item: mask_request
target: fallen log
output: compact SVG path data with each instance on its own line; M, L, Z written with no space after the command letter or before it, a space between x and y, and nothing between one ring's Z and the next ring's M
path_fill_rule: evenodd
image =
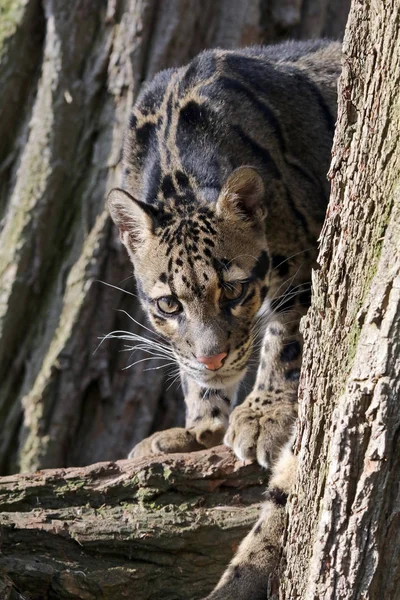
M0 478L0 518L1 536L0 573L4 579L0 586L0 598L7 600L43 600L47 598L111 599L128 598L138 600L193 600L201 598L212 589L242 538L256 519L268 474L257 466L238 461L226 447L220 447L190 454L163 455L142 459L99 463L86 467L45 470L30 474L14 475Z

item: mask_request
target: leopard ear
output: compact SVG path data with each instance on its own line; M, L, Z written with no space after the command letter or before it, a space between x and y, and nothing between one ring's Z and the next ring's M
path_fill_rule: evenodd
M235 169L226 181L222 189L217 202L217 213L222 217L228 217L233 215L243 220L252 221L258 221L264 219L267 213L264 203L264 185L261 177L256 169L252 167L245 166Z
M153 227L153 220L151 212L151 207L135 199L127 192L119 188L115 188L110 191L107 199L107 203L111 217L115 224L119 230L121 240L126 247L129 253L134 253L138 246L143 243L151 232Z

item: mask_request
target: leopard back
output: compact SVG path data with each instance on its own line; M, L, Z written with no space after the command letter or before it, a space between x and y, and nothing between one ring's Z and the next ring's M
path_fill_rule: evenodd
M239 381L245 372L254 339L254 326L261 307L273 306L284 278L294 287L309 279L329 191L327 176L335 120L336 82L340 67L340 45L326 40L231 51L215 50L204 52L185 67L163 71L144 87L132 111L125 141L123 190L114 190L110 196L110 210L134 264L139 294L154 328L169 341L182 368L203 385L222 388ZM198 357L227 354L222 368L215 372L203 368Z

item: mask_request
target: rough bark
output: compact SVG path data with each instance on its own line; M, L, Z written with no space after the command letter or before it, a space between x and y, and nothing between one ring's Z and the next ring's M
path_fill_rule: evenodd
M0 572L3 576L0 598L14 598L6 590L33 600L49 598L112 599L120 598L182 600L201 598L212 589L241 539L257 517L266 477L255 465L239 463L225 447L187 455L161 456L146 460L99 463L89 467L42 471L35 474L8 476L0 480L1 511L0 515L1 539Z
M116 309L126 310L137 320L142 320L136 299L98 281L133 291L131 268L103 209L107 190L120 181L120 160L123 132L131 105L142 82L163 67L182 64L207 46L231 47L294 36L340 35L347 12L347 2L307 0L265 1L257 0L107 0L10 0L0 3L0 81L2 108L0 126L0 217L3 221L0 236L0 470L4 473L41 468L88 464L93 461L123 458L135 443L155 430L183 423L183 407L179 391L164 368L147 372L145 367L160 367L162 362L148 361L124 371L129 359L118 342L104 342L95 353L100 337L115 329L144 330ZM137 351L134 358L139 361L147 356Z
M321 236L320 269L314 274L312 306L303 325L305 348L301 385L301 410L297 442L300 464L296 487L289 506L289 525L285 546L285 567L282 576L281 599L327 600L342 599L397 600L400 596L400 294L400 143L400 8L397 0L388 0L384 3L354 0L344 40L344 68L340 83L339 114L331 168L332 192L325 225Z

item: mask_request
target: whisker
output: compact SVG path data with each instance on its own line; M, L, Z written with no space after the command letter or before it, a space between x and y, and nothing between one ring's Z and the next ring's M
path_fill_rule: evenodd
M301 283L296 286L292 287L289 286L290 292L291 294L294 290L297 293L311 289L311 283ZM275 294L274 295L271 299L273 300L277 300L279 298L285 297L286 293L285 292L279 296Z
M169 373L166 379L169 381L176 376L181 374L179 367L175 369L177 370L170 370L173 371Z
M156 360L160 360L160 358L158 357L148 357L141 359L127 366L122 368L122 370L126 370L143 362L147 361Z
M227 263L228 265L237 259L241 257L249 257L253 258L257 263L259 259L252 255L248 254L241 254L236 256Z
M300 265L296 272L293 275L293 276L283 281L277 289L271 299L271 300L275 299L276 296L280 289L286 284L288 284L284 293L285 293L290 286L293 280L294 280L298 273L302 265Z
M314 248L312 247L310 247L306 249L298 252L286 258L276 266L275 265L274 270L276 270L282 265L286 262L299 255L303 254L312 250L314 250Z
M153 339L144 337L138 334L121 330L116 330L104 336L103 339L123 339L127 341L139 341L147 345L160 348L169 352L172 352L171 347L164 344L163 343Z
M134 279L135 276L133 275L131 275L127 277L119 282L119 284L121 284L130 279Z
M128 312L123 309L117 309L118 311L123 313L131 319L134 323L140 327L144 328L147 331L153 335L154 335L155 332L139 322L131 316Z
M179 378L180 377L180 373L178 373L178 374L169 386L166 391L170 391L169 390L176 382Z
M143 370L145 371L158 370L162 368L165 368L169 366L174 365L177 363L175 362L171 362L163 365L157 366L159 367L147 368Z
M117 286L103 281L101 280L96 280L94 281L103 284L107 286L123 292L136 298L138 298L139 297L135 294ZM122 280L125 281L127 280Z
M172 352L165 348L155 345L150 344L146 344L140 341L140 344L139 344L135 346L129 346L125 345L125 347L131 349L135 348L140 350L151 351L158 351L164 354L171 355L169 356L174 356ZM136 340L131 340L134 341Z

